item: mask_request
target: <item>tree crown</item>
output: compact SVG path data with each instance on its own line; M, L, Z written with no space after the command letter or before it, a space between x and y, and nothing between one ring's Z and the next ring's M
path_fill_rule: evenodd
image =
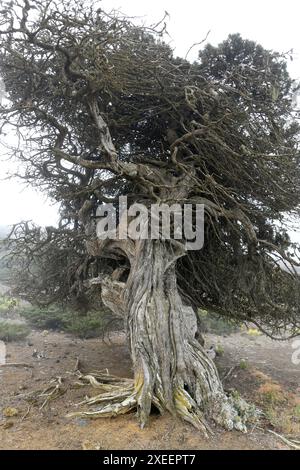
M46 233L25 223L16 228L12 251L23 266L18 278L23 289L47 300L69 298L70 292L82 295L84 279L101 270L115 268L116 260L105 261L85 253L86 228L98 203L116 200L117 195L126 194L132 202L205 203L206 246L199 252L191 252L178 262L178 282L183 295L195 305L205 305L235 317L265 323L275 329L287 324L297 327L299 320L299 289L297 277L275 266L293 260L290 256L293 247L285 231L277 227L287 215L299 214L299 127L293 107L293 97L298 88L289 76L285 57L234 34L217 47L209 45L199 52L199 60L192 63L174 56L171 49L163 40L164 22L153 27L139 26L116 12L107 13L86 3L79 5L24 0L22 4L10 1L2 10L0 73L4 80L9 103L1 106L2 126L14 126L24 143L13 151L23 164L25 180L43 189L61 204L61 220L59 229L48 227ZM28 278L33 258L37 266Z

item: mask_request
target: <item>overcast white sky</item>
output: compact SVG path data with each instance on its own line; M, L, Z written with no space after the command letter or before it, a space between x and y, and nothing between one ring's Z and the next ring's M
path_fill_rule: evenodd
M289 69L293 78L300 79L300 0L294 0L205 0L153 0L149 1L127 0L103 0L102 7L107 10L114 8L133 16L139 16L147 22L159 20L166 10L170 15L168 30L172 47L176 50L176 54L184 56L191 45L202 40L210 29L208 41L215 45L222 41L231 33L239 32L243 37L257 41L267 48L285 52L293 49L294 61L289 63ZM22 219L32 219L39 224L46 225L54 224L57 219L57 209L46 201L45 197L13 180L6 182L0 180L0 225L10 224ZM0 179L4 177L9 164L0 160ZM188 58L195 58L197 51L196 47ZM0 145L0 152L3 161L5 150Z

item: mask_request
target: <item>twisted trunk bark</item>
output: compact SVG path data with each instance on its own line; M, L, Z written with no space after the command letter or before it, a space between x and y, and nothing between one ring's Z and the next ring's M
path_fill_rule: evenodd
M85 402L90 405L101 404L96 410L74 414L95 417L114 416L137 408L141 427L145 426L153 405L162 413L166 411L183 418L208 435L210 431L209 422L213 421L228 429L246 430L246 423L256 411L238 396L226 396L215 365L196 338L197 328L196 316L193 309L184 305L177 289L176 274L175 268L177 259L184 255L183 245L174 241L148 240L140 240L134 242L130 241L117 241L109 242L109 250L115 253L124 252L129 259L131 267L129 276L126 282L121 282L113 276L102 279L102 297L105 304L115 312L124 315L133 363L134 381L122 380L101 374L84 376L82 379L101 389L103 393ZM104 246L99 241L94 248L96 254Z
M135 389L139 419L142 427L145 425L153 404L162 412L167 410L174 415L180 416L205 432L209 430L207 421L208 417L229 429L234 428L245 430L243 410L225 395L216 367L195 337L197 329L196 316L192 309L184 306L177 288L175 268L176 260L184 254L181 245L168 242L146 240L138 242L137 251L124 292L125 298L126 322L135 376ZM240 402L240 407L246 406L245 402Z

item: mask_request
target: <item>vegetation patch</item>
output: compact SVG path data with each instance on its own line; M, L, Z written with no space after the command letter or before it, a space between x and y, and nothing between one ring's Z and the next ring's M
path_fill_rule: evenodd
M1 295L0 298L0 315L5 315L9 313L18 305L18 301L16 299L3 295Z
M250 336L258 336L262 335L261 331L256 328L250 328L247 330L247 334Z
M84 339L102 336L109 331L121 329L121 322L112 317L111 313L105 310L99 311L93 311L86 314L80 314L79 312L61 308L58 306L53 306L46 308L28 307L22 311L22 316L28 321L31 326L44 330L58 330L67 332Z
M257 371L258 373L255 372L255 376L259 378L263 381L257 391L257 400L261 409L262 409L269 425L278 432L283 434L286 436L298 436L300 433L300 407L299 398L293 393L287 391L279 384L266 375Z
M4 321L0 321L0 340L7 342L16 341L22 340L23 339L27 337L30 332L30 330L26 325L18 324L14 324Z
M249 362L245 359L241 359L240 363L239 364L240 369L245 370L249 368Z
M218 335L226 335L234 333L239 331L241 327L241 323L233 319L229 319L214 312L202 309L198 309L198 315L201 325L201 329L205 332L209 332Z
M261 398L265 403L273 405L284 403L286 399L284 392L279 384L270 381L265 383L261 385L258 391L259 394Z

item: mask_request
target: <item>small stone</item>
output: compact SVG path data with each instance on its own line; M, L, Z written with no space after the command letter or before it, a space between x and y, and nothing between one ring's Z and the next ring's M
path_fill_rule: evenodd
M87 426L89 424L88 421L88 420L81 418L77 418L75 421L76 424L82 427Z

